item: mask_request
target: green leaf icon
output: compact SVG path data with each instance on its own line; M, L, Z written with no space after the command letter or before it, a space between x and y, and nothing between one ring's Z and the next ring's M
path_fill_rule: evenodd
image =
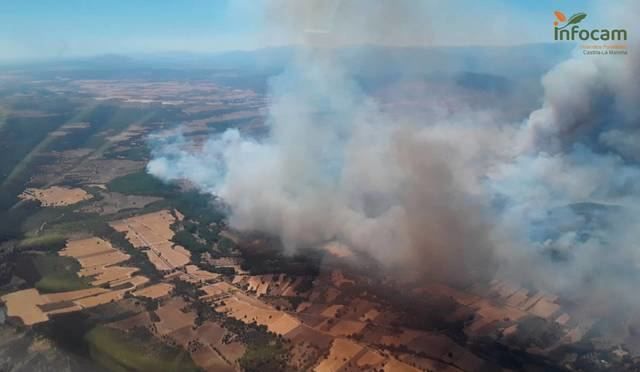
M566 25L578 24L579 23L586 18L587 14L583 13L577 13L573 15L572 15L568 21Z

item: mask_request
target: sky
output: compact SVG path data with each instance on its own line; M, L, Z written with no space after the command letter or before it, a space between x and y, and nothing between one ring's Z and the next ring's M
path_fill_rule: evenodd
M283 31L279 26L290 21L292 15L277 7L293 2L284 0L73 0L0 0L0 60L24 60L61 58L115 53L128 54L183 51L188 52L215 52L231 50L243 50L296 43L296 37ZM476 1L472 0L367 0L372 4L399 1L415 5L412 16L425 21L415 31L418 38L406 44L451 45L507 45L551 41L551 26L554 10L561 10L567 13L592 10L591 1L563 0L511 1L503 0ZM356 22L369 14L348 14ZM343 4L362 0L325 0ZM316 0L295 0L299 3ZM367 42L366 38L355 42Z

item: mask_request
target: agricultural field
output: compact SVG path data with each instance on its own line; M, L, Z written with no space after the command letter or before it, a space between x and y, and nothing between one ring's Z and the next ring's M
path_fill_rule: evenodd
M197 367L186 352L168 346L160 342L155 342L147 338L143 338L105 326L99 326L90 331L85 337L89 344L91 356L100 364L110 370L175 371L198 371Z
M149 286L133 292L133 295L137 297L142 297L152 299L156 299L165 297L169 295L173 291L174 287L173 285L166 283L160 283L154 284Z
M89 288L89 281L78 276L81 266L74 258L59 256L49 253L43 255L39 254L25 255L20 262L19 270L29 273L24 277L34 281L34 287L43 292L61 292L86 288Z
M18 197L24 200L36 200L40 202L42 206L48 207L59 206L65 206L72 205L91 198L92 196L82 189L78 188L68 188L55 186L45 189L28 188Z
M98 193L99 200L84 207L79 210L80 212L89 213L96 213L102 215L112 215L122 211L142 209L153 203L160 202L162 198L150 196L127 195L115 192L110 192L99 190Z
M630 370L640 362L629 355L640 350L640 342L633 337L623 341L638 350L600 342L598 331L603 326L594 314L551 293L502 281L451 286L428 278L395 280L384 275L368 255L340 241L330 239L292 251L279 238L258 231L237 231L229 221L229 205L185 180L166 182L151 175L145 167L156 152L156 136L173 135L178 127L187 151L201 151L210 137L231 128L259 139L266 131L268 97L249 87L266 85L249 77L228 77L229 71L212 73L221 81L233 81L241 86L230 87L211 80L212 71L182 75L175 71L158 71L149 79L135 71L122 71L117 79L96 71L41 72L22 89L0 88L0 207L0 370L46 370L47 360L56 371L363 371L447 371L554 370L560 364L579 371L581 366L606 361L608 370ZM640 318L618 326L633 330L640 329ZM16 353L35 356L16 358Z
M139 270L134 267L124 267L118 265L129 260L129 256L112 247L110 243L99 238L88 238L77 240L70 240L63 249L58 252L58 256L52 255L33 255L25 265L32 264L33 268L25 267L21 269L37 273L40 278L34 283L35 288L13 292L2 297L2 301L6 304L8 311L7 316L19 319L23 324L28 325L45 322L52 316L64 313L79 311L120 300L128 293L147 283L149 279L140 275L133 275Z
M168 210L164 210L157 212L133 217L111 223L111 226L117 231L125 233L127 238L134 247L143 249L149 259L159 272L169 272L185 266L190 262L191 254L185 248L173 244L172 240L174 233L171 229L171 225L176 222L177 217Z

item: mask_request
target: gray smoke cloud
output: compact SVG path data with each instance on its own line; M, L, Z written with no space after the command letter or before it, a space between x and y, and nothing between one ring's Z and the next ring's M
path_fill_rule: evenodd
M488 176L487 186L500 201L499 224L513 241L507 251L499 252L504 260L499 272L503 276L563 295L565 299L574 300L589 309L594 317L606 317L624 323L640 303L629 295L640 278L640 250L637 245L640 201L640 170L638 162L639 89L640 51L637 37L639 29L628 17L640 11L638 3L626 2L619 8L627 16L610 18L611 25L626 28L631 36L628 46L629 55L584 56L581 49L577 49L574 57L556 66L543 77L544 96L542 107L532 112L514 137L516 145L513 159L496 164ZM627 335L626 330L616 329L616 336Z
M271 136L260 142L241 136L237 130L230 130L206 143L198 153L188 152L180 140L170 139L156 149L156 157L147 165L150 173L167 180L185 178L226 201L231 206L230 225L238 229L265 231L281 237L289 249L336 239L368 252L389 268L407 272L425 270L434 276L449 280L482 274L491 269L493 245L486 216L487 201L481 193L479 178L489 162L480 150L495 140L494 133L486 135L470 121L459 123L431 123L427 126L407 117L393 117L379 108L374 99L363 93L332 57L330 50L309 50L285 73L273 81L269 121Z
M444 112L426 97L426 109L416 112L386 109L377 96L362 90L353 77L353 71L336 57L337 46L364 36L402 46L415 27L415 2L398 2L407 5L372 13L389 18L373 31L367 21L347 23L335 14L368 13L362 2L325 2L275 1L270 14L297 21L287 24L288 32L299 32L307 42L288 69L271 82L268 126L271 134L259 140L243 136L235 128L212 138L196 151L179 134L158 139L147 171L164 180L187 179L205 191L223 198L231 207L230 226L242 230L257 230L280 236L289 250L337 239L373 256L392 273L417 274L456 284L497 276L587 301L600 301L603 296L616 296L614 302L636 305L624 295L639 278L640 249L636 248L640 183L638 117L640 45L631 39L627 56L583 56L578 50L575 56L552 69L541 79L544 90L543 104L521 123L505 122L502 116L490 108L479 110L461 104L454 112ZM627 26L631 38L638 34L636 26L621 19L611 19L616 28ZM625 14L639 14L636 4L628 2Z

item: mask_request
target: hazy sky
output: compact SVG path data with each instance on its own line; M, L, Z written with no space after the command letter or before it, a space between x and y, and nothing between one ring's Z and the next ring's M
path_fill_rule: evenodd
M283 20L266 11L268 5L281 0L35 0L0 0L0 60L17 60L115 53L141 53L167 51L209 52L236 49L247 49L295 42L292 38L273 31L274 25ZM552 12L557 9L570 13L591 10L590 2L573 0L546 0L524 1L490 0L485 1L467 0L408 0L415 2L417 15L424 18L424 32L429 34L428 45L445 45L514 44L551 41ZM372 4L399 0L367 0ZM346 3L359 0L325 0ZM425 38L418 38L419 42L424 44Z

